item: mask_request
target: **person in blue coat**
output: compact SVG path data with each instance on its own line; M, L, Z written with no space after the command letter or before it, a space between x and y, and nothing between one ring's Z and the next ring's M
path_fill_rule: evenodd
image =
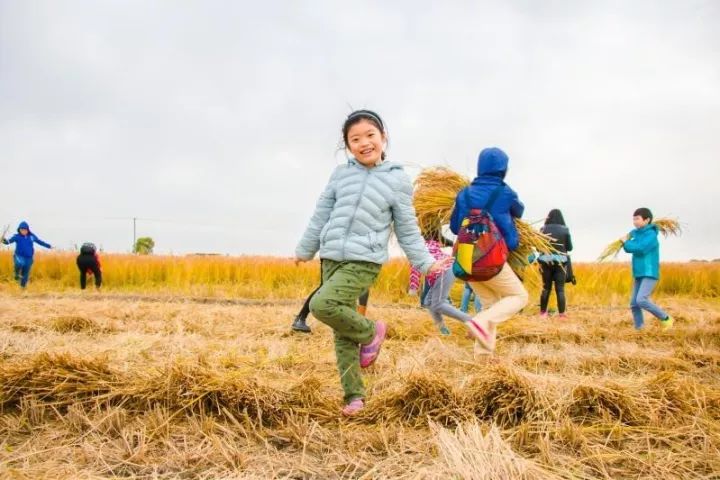
M51 249L51 245L43 241L31 232L28 222L22 221L18 226L17 233L8 239L2 238L2 244L7 245L14 243L16 244L14 256L14 268L15 280L19 282L21 287L25 288L28 282L30 273L34 259L34 243L46 248Z
M673 323L673 318L651 301L650 297L659 279L660 270L659 261L658 227L652 223L653 216L649 208L639 208L634 212L633 221L634 229L622 238L624 252L632 254L632 272L634 281L630 304L635 328L639 330L644 326L643 310L647 311L659 319L663 330L671 327Z
M463 221L469 214L471 209L483 209L489 213L511 251L518 247L519 236L513 219L522 217L524 206L513 189L505 183L509 160L507 154L501 149L493 147L483 149L478 156L477 176L470 185L461 191L457 196L450 223L451 231L457 235ZM507 320L520 311L528 303L528 293L507 262L502 269L495 277L483 282L469 281L470 287L480 297L483 308L473 319L466 324L476 339L476 353L481 354L492 353L495 348L497 324ZM495 201L485 210L491 198Z
M501 189L500 193L489 212L504 238L509 250L515 250L519 242L518 232L515 227L514 218L521 218L524 212L524 204L520 201L516 192L509 186L504 181L508 168L509 159L503 150L494 147L485 149L479 154L477 169L477 177L472 181L471 185L458 194L451 218L450 227L453 233L458 233L462 220L467 217L471 208L482 208L486 205L492 194L496 189ZM463 194L467 190L470 195Z

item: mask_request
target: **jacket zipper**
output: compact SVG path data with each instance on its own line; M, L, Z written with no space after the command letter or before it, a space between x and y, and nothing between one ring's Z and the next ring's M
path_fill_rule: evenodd
M346 246L348 238L349 233L354 222L355 217L364 193L369 176L371 171L366 169L366 175L363 181L362 187L359 193L358 198L354 207L353 213L347 226L344 238L342 252L342 257L344 260L345 256Z

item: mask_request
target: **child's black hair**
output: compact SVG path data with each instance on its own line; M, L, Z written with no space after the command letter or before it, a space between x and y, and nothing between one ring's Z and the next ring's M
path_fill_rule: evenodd
M645 207L641 207L641 208L636 209L633 215L634 216L639 216L645 220L649 219L650 223L651 221L652 223L653 217L651 210Z
M363 120L370 122L372 124L384 135L386 134L385 126L380 116L372 110L356 110L347 117L343 125L342 130L343 143L346 149L348 147L348 134L351 127ZM386 155L384 150L381 154L381 159L385 161Z
M552 209L549 213L545 221L545 225L549 225L553 224L566 226L564 218L561 211L558 209Z

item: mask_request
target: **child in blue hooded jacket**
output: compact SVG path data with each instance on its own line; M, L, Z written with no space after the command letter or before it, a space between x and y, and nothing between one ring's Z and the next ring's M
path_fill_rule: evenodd
M34 245L35 243L46 248L51 249L51 245L43 241L30 231L29 223L22 221L18 226L17 232L9 239L2 238L3 245L8 245L12 243L16 244L14 259L14 268L15 280L19 282L21 287L25 288L28 282L30 273L34 260Z
M630 305L633 316L634 326L638 331L644 327L643 309L647 311L659 319L663 330L672 327L673 319L649 299L659 279L659 247L657 226L652 223L653 216L649 208L638 208L633 214L633 224L635 228L621 239L624 251L632 255L632 270L634 282Z
M500 148L485 148L479 153L477 176L467 188L458 193L451 217L450 227L453 234L458 234L462 222L469 214L471 209L485 209L492 198L492 203L487 210L503 237L510 251L515 250L519 243L519 236L513 220L522 216L524 207L517 194L504 180L508 169L509 157ZM476 353L484 354L494 352L496 337L496 326L516 314L525 307L528 301L528 293L507 262L502 269L495 277L483 282L469 281L471 288L481 299L483 309L466 324L477 340Z

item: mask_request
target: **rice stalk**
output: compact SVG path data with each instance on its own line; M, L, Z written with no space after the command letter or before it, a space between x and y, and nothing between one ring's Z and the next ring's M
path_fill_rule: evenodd
M680 236L682 233L682 228L680 223L677 219L665 218L660 218L652 221L652 223L658 228L658 230L664 237L675 236ZM617 239L606 246L597 259L599 263L609 259L615 259L623 247L623 242L621 239Z
M465 406L481 420L491 421L501 427L506 428L516 426L527 420L538 418L542 410L541 401L537 392L526 379L507 367L501 365L497 365L489 368L473 379L469 383L463 390L463 398Z

